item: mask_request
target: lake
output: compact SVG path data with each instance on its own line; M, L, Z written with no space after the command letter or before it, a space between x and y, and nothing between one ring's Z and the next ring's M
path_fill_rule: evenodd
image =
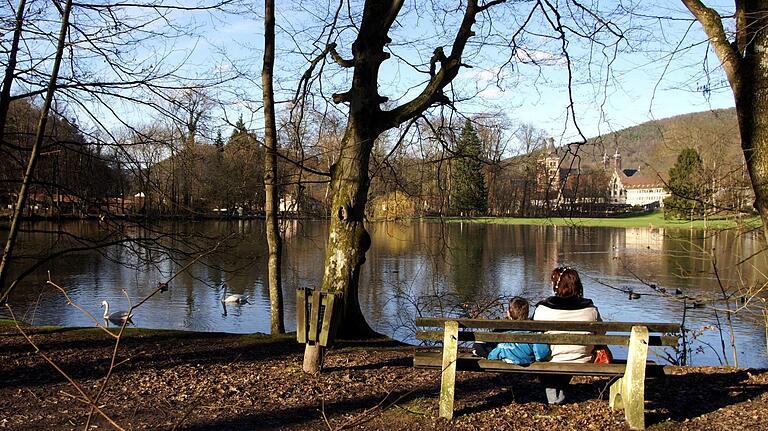
M764 242L757 234L732 231L669 230L649 228L605 228L566 226L524 226L419 221L403 223L369 223L373 243L360 279L360 303L372 328L406 342L413 342L412 322L415 315L442 312L460 315L479 310L499 316L498 300L521 294L534 304L550 294L549 271L557 265L571 265L581 273L586 296L593 299L605 320L685 322L692 348L689 365L733 363L727 307L737 311L731 317L740 366L768 367L763 293L768 267ZM9 299L17 315L36 325L93 326L93 320L69 304L58 290L46 284L48 270L53 281L67 291L73 301L100 319L102 300L108 300L113 310L129 307L123 289L134 304L153 291L159 281L167 280L196 256L195 247L211 248L218 238L235 235L212 254L204 257L172 280L169 291L157 295L138 308L133 319L138 327L243 333L269 332L266 250L263 220L164 222L150 228L123 228L122 233L142 241L147 248L115 246L69 254L49 262L24 280ZM322 275L327 222L290 220L285 225L284 290L287 330L294 330L295 288L316 287ZM60 223L42 222L28 223L19 238L24 266L54 250L88 245L77 238L115 239L94 221L75 221ZM228 292L249 295L251 304L222 306L222 282L228 286ZM169 257L160 246L179 250ZM19 264L13 267L12 277L23 269ZM640 299L630 299L629 291L640 294ZM723 299L723 291L731 297L727 304ZM173 237L161 236L165 232L175 232Z

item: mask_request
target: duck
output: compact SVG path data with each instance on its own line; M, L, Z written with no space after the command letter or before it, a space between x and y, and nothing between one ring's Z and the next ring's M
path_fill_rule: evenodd
M226 284L222 284L223 291L222 296L221 302L224 303L247 304L249 304L248 299L249 301L249 296L240 294L233 294L227 295L227 288Z
M628 292L629 298L629 300L640 299L641 297L641 295L632 291L630 291Z
M104 311L103 318L108 321L116 325L122 325L125 323L129 324L133 324L132 318L132 314L127 311L123 310L116 311L111 313L109 311L109 303L104 299L101 304L105 309Z

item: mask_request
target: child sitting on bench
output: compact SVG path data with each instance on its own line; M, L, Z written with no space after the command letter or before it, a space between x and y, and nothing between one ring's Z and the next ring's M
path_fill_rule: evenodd
M505 362L520 365L528 365L534 362L547 361L552 353L548 344L517 343L513 342L495 343L486 343L476 342L473 347L473 353L478 356L482 356L494 360L502 360ZM529 316L529 302L522 297L516 296L511 299L508 306L507 314L507 318L513 320L528 320ZM510 331L514 333L528 333L531 331Z

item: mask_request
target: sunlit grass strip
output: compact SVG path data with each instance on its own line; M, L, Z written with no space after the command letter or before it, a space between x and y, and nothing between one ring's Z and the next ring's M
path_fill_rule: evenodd
M728 229L741 228L746 230L759 228L762 224L759 217L744 217L739 220L734 218L724 219L716 219L688 221L684 220L665 220L662 211L657 211L652 213L640 215L609 218L574 218L552 217L530 218L502 217L477 217L473 218L461 217L454 217L442 218L448 222L464 222L494 224L525 225L545 225L568 226L601 227L615 227L624 228L637 227L693 229Z

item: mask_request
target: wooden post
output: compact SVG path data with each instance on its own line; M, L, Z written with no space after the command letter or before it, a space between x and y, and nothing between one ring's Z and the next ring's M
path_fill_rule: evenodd
M315 374L322 369L326 345L333 343L337 326L335 321L338 317L338 305L340 301L339 294L322 292L318 290L304 289L298 289L297 294L297 341L306 343L303 367L304 372Z
M609 406L614 409L623 409L622 394L622 389L624 386L624 381L623 377L620 377L612 383L610 387L609 398Z
M631 331L626 369L623 379L624 385L621 391L621 396L626 419L631 430L644 430L644 387L649 335L647 327L643 326L634 326Z
M300 343L306 343L307 341L306 325L307 309L307 289L297 289L296 296L296 325L297 341ZM309 291L311 295L311 290L309 290Z
M321 302L321 292L317 290L312 292L312 301L310 311L310 319L307 340L313 342L318 340L318 323L320 314Z
M332 320L333 318L335 302L335 294L329 292L325 297L325 308L320 333L318 339L318 343L322 346L327 346L330 338L331 342L333 338L331 333L333 324Z
M440 398L439 401L439 416L451 420L453 416L453 409L455 389L456 364L458 345L458 322L454 321L446 321L445 324L443 346L442 372Z
M324 357L324 348L316 343L309 342L305 344L305 352L302 369L305 373L312 374L318 373L322 369Z

